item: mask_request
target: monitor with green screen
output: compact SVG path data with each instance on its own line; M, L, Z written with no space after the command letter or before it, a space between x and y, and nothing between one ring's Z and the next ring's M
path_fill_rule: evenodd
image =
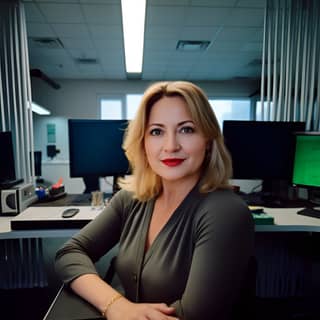
M294 161L293 174L293 179L292 181L294 185L303 186L309 188L320 188L320 132L309 132L307 133L298 133L296 136L296 145Z

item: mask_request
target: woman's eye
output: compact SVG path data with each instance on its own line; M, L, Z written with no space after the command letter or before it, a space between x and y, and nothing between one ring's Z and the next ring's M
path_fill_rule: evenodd
M182 127L180 130L181 133L193 133L195 131L193 127L188 126L186 127Z
M161 134L162 130L158 128L155 128L150 131L150 135L155 136L157 136Z

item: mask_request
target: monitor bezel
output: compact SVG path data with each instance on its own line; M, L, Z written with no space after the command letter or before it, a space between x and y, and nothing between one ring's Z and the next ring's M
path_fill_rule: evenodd
M76 159L74 158L75 156L74 152L72 149L73 140L72 142L73 137L70 133L74 124L82 124L91 123L89 124L98 123L117 123L125 129L128 124L128 120L114 120L94 119L68 119L68 129L69 151L69 159L70 177L76 178L77 177L101 178L109 176L111 177L120 176L124 175L129 174L129 161L128 163L128 167L118 172L113 172L106 170L102 172L97 173L75 172L73 164ZM123 153L124 155L124 150Z
M225 130L225 124L229 125L236 124L240 126L243 125L247 128L251 125L257 126L269 126L267 125L273 126L290 125L304 126L304 130L307 124L303 121L270 121L248 120L224 120L223 125L222 132L224 137L226 146L232 158L232 152L228 147L228 143ZM251 174L247 174L248 170L248 166L244 173L234 171L232 179L237 180L262 180L267 182L274 181L286 181L290 182L292 178L292 167L287 170L286 174L282 175L275 174L271 176L268 174L263 174L259 173L258 175ZM291 152L293 157L294 147L294 137L293 135L292 148ZM296 130L292 130L292 135L296 132L301 132L301 128ZM233 168L236 168L233 159L232 159L233 163Z
M293 179L294 175L294 168L295 152L294 155L292 171L292 178L291 183L293 187L296 187L303 188L311 190L320 191L320 185L318 186L310 185L299 183L294 183ZM319 140L320 138L320 131L308 131L304 132L296 132L295 135L296 139L298 135L301 136L319 136Z

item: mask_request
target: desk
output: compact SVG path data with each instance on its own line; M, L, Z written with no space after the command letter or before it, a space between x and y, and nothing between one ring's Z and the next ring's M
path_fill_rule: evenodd
M26 218L30 214L30 219L36 217L43 219L63 219L59 216L66 207L65 206L51 207L50 206L42 207L37 206L35 207L30 207L15 217L0 217L0 239L17 239L26 238L31 240L34 238L58 238L71 237L74 233L78 232L79 228L51 229L19 230L11 230L11 221ZM298 215L296 212L301 208L264 208L265 212L274 217L274 225L256 225L255 231L264 238L267 236L263 233L268 233L270 238L274 237L275 233L279 236L283 233L297 233L301 234L306 233L320 233L320 219ZM261 261L261 266L260 271L265 277L270 276L270 269L267 268L272 253L273 259L279 261L278 257L274 255L276 248L272 245L267 253L262 253L265 257L265 261ZM70 219L84 218L89 221L93 219L99 212L91 210L91 206L79 206L80 212L75 217ZM288 274L286 267L280 266L282 273ZM270 290L264 293L266 297L272 291L277 289L267 289ZM261 283L266 284L269 280L262 278ZM279 253L283 256L282 247ZM10 268L8 268L8 272L12 272Z
M64 210L69 207L30 207L14 217L0 217L0 239L38 238L59 237L71 237L76 232L81 229L81 227L96 217L102 210L91 209L91 206L72 206L80 209L79 213L75 216L71 218L62 218L61 215ZM12 222L16 224L15 231L11 226ZM39 227L43 224L43 228ZM56 225L58 226L57 228L53 227ZM24 225L26 229L22 229ZM49 227L51 223L52 227Z
M269 214L270 216L274 217L274 225L256 225L255 230L257 232L320 232L320 219L306 216L298 215L296 212L303 208L264 208L265 213Z
M79 206L80 212L74 217L69 220L64 219L59 216L66 207L30 207L15 217L0 217L0 239L38 238L55 237L70 237L81 228L68 227L69 222L71 226L76 220L85 220L89 221L95 218L100 212L99 210L93 210L88 206ZM320 219L298 215L296 212L302 208L264 208L265 212L274 217L274 225L256 225L255 230L258 232L320 232ZM42 229L14 230L11 229L11 220L18 221L25 220L29 218L31 222L34 219L47 221L54 220L63 220L65 226L63 229L59 228Z
M62 286L59 291L46 314L42 320L91 320L105 319L101 315L97 309L68 289Z

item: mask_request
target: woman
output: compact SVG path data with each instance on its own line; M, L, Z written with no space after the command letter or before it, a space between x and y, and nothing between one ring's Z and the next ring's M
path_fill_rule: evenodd
M159 82L148 88L143 97L135 119L129 124L123 146L132 168L132 174L121 182L122 189L112 199L104 211L59 250L56 259L56 268L64 282L69 284L74 291L95 306L109 320L146 319L150 320L175 319L195 320L202 319L230 319L235 305L240 295L249 261L253 253L254 224L246 205L231 189L228 183L231 173L231 160L225 148L218 123L206 96L200 88L190 82ZM98 276L93 263L118 243L119 247L115 268L124 290L123 296Z

